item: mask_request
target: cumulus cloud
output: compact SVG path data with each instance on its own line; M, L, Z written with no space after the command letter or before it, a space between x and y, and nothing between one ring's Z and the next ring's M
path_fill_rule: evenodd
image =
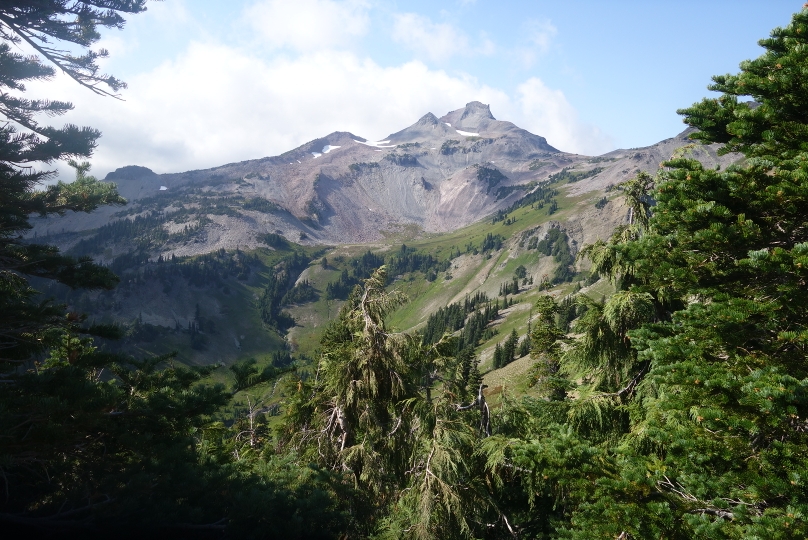
M520 117L521 123L514 122L529 131L545 136L550 144L564 151L592 155L600 154L614 149L614 141L596 127L580 122L577 112L561 91L548 88L540 79L532 77L517 87L514 103L516 108L515 115Z
M483 34L478 40L471 42L466 34L449 23L436 23L427 17L414 13L402 13L395 15L392 37L394 41L402 44L417 54L437 62L443 62L456 55L492 54L495 48L494 43Z
M272 48L290 48L297 51L311 51L334 47L342 47L366 33L369 25L368 5L363 0L347 0L343 1L325 0L265 0L254 4L246 9L243 19L247 26L253 30L259 40Z
M380 138L414 122L428 110L440 115L473 100L504 102L509 99L504 92L479 83L476 79L432 70L418 60L387 68L348 52L328 51L304 55L295 59L277 58L269 62L227 46L196 43L181 57L130 80L125 102L93 96L63 77L30 91L70 99L77 107L64 120L101 129L104 133L93 159L94 169L100 175L126 164L145 165L160 173L209 167L240 160L276 155L307 141L340 129L368 138Z
M77 107L62 119L49 122L60 126L64 121L96 127L104 134L92 160L94 173L101 177L120 166L135 164L146 166L160 173L206 168L237 161L281 154L303 143L335 131L347 131L376 141L413 123L428 111L440 116L473 100L490 103L494 115L547 138L550 144L562 150L588 154L600 153L612 149L612 141L597 129L582 123L562 92L547 87L539 78L530 78L510 93L487 85L472 76L434 69L417 60L387 67L351 51L326 48L289 55L260 56L259 52L223 44L195 41L174 58L128 79L129 88L123 92L124 101L98 97L62 75L51 81L30 84L27 96L71 100ZM337 4L323 0L300 0L304 6ZM336 33L326 40L333 46L346 35ZM252 6L279 7L271 1ZM450 28L447 35L460 39Z

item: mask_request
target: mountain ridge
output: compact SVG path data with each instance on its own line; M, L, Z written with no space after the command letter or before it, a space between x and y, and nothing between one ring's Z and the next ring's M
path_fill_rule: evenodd
M57 219L34 219L30 237L58 246L62 251L110 265L122 278L121 288L109 293L48 292L102 320L132 325L133 344L156 353L168 352L149 342L158 334L182 351L182 361L192 363L231 362L240 357L278 349L285 340L292 351L308 351L338 305L329 300L284 306L297 323L289 330L267 326L264 298L279 274L288 286L305 284L307 293L322 297L366 250L385 256L406 242L436 264L419 277L402 277L416 312L398 321L408 327L421 324L433 310L478 292L494 297L520 264L531 274L531 290L557 271L555 257L539 257L534 246L555 229L562 232L572 258L582 245L606 238L628 217L628 209L611 188L642 170L652 173L675 152L688 152L710 167L732 163L734 156L718 156L713 146L691 146L687 131L648 147L615 151L596 157L561 152L543 138L493 116L488 106L475 102L439 118L431 112L382 141L372 141L342 130L310 141L282 154L200 170L160 175L140 165L123 166L106 176L130 202L126 207L103 207L90 214L69 214ZM315 264L291 274L278 266L286 257L305 252L308 258L326 257L336 264ZM482 358L490 357L491 347L483 348ZM585 265L577 264L574 272L585 271ZM199 325L201 334L189 331Z
M253 248L264 244L262 237L272 233L303 244L367 243L377 241L391 234L441 233L463 227L502 210L555 176L572 170L577 181L566 188L579 195L618 184L641 170L654 171L671 152L689 142L683 138L687 132L652 146L631 150L616 150L598 157L563 152L550 145L545 138L494 117L488 105L474 101L439 118L430 111L411 125L376 142L342 130L312 140L282 154L199 170L160 174L138 165L125 166L108 174L105 181L114 181L129 204L126 209L104 208L91 215L70 215L58 220L36 220L33 234L54 236L62 249L69 249L77 238L111 221L159 212L165 218L164 229L171 231L184 226L170 216L196 211L199 233L193 238L167 244L150 255L191 255L238 247ZM694 149L709 167L732 160L719 157L708 146ZM110 260L127 247L114 245L100 260ZM216 200L217 208L205 214L206 204Z

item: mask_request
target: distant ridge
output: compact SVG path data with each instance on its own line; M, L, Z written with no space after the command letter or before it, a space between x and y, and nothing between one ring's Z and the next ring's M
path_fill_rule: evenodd
M124 208L103 208L93 214L69 215L60 220L38 220L33 234L44 235L64 232L62 247L69 247L78 236L116 219L131 219L135 216L160 214L167 232L194 226L194 239L160 246L160 252L186 256L223 249L260 247L269 233L303 244L331 244L371 242L405 230L412 234L450 231L485 218L509 206L552 178L563 178L558 188L577 194L603 190L634 175L639 170L652 171L677 148L689 142L680 135L644 149L617 150L598 158L566 153L551 146L545 138L502 120L497 120L487 104L475 100L440 117L428 111L413 124L377 142L347 131L337 131L310 141L280 155L227 164L208 169L158 175L146 167L131 165L112 171L105 180L115 182L130 204ZM710 166L722 162L710 148L696 149ZM105 261L130 248L112 245L103 257ZM567 170L575 174L557 176Z

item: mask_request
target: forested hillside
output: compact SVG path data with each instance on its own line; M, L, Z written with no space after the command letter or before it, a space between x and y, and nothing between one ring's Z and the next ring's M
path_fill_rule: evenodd
M90 156L99 133L89 128L39 126L32 113L60 114L70 104L0 96L7 124L0 128L0 435L0 521L11 536L140 537L149 534L194 538L355 538L782 539L808 537L808 423L808 287L808 88L808 8L762 42L763 56L742 64L740 73L715 77L710 88L720 95L680 110L694 145L681 147L655 172L640 172L606 191L577 191L575 186L602 173L603 161L591 161L585 170L561 169L540 185L510 190L495 169L474 168L475 178L497 197L520 193L482 221L439 235L392 236L377 244L302 247L276 233L264 233L260 249L220 249L202 255L174 256L152 251L168 235L194 235L194 229L168 232L164 215L145 213L95 229L91 237L72 240L67 254L46 243L53 237L22 239L32 214L83 212L124 203L114 186L89 176L89 164L72 161L77 180L39 188L48 175L29 164ZM121 27L124 15L142 12L145 2L75 2L79 24L65 23L73 4L55 1L0 5L0 86L23 93L25 83L65 68L78 83L110 94L123 83L97 74L96 55L77 61L66 49L86 49L99 39L96 27ZM125 307L148 294L174 303L173 325ZM704 165L693 149L705 142L742 157L728 166ZM104 240L125 237L129 243L99 265ZM41 57L19 55L9 45L23 39L38 44ZM218 204L198 201L185 217L209 215ZM249 318L255 337L243 338L238 321ZM463 154L460 143L441 147L441 155ZM623 222L607 235L590 224ZM545 166L538 157L523 167L536 170ZM400 157L397 166L414 166L410 158Z

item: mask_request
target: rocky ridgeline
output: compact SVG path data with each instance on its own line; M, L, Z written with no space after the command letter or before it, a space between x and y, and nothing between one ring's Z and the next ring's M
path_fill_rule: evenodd
M279 234L294 242L330 244L370 242L399 231L444 232L468 225L507 207L543 183L567 171L559 185L572 194L601 191L636 174L640 170L653 171L678 148L688 144L686 133L646 148L614 151L598 157L565 153L549 145L545 139L505 121L496 120L487 105L475 101L440 118L429 113L410 126L380 141L370 141L347 132L337 132L309 142L281 155L219 166L211 169L159 175L144 167L127 166L110 173L105 180L115 182L130 204L123 208L105 208L92 214L71 215L64 218L38 221L32 234L47 235L65 250L88 232L114 220L158 214L169 237L156 251L181 255L206 253L218 249L251 248L263 244L266 233ZM730 161L731 157L718 158L712 148L693 149L694 154L710 166ZM111 245L101 258L111 258L132 246Z

